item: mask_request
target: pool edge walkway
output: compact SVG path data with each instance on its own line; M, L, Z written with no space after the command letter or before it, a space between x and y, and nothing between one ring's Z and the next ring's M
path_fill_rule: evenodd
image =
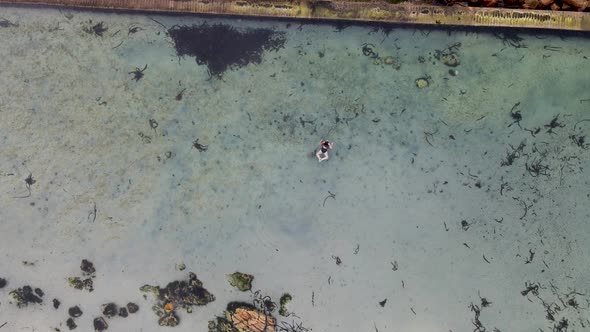
M590 31L590 13L565 11L532 10L453 6L449 7L407 3L391 4L384 0L358 1L285 1L259 0L255 1L235 0L0 0L0 4L33 5L64 6L82 8L149 11L158 12L205 14L306 19L339 20L453 26L508 27L550 29L580 31Z

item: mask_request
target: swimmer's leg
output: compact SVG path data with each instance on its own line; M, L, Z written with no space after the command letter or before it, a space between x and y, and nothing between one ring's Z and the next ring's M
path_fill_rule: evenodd
M320 161L323 159L319 156L322 154L321 150L319 150L315 153L317 154L315 154L318 159L318 161L322 162Z

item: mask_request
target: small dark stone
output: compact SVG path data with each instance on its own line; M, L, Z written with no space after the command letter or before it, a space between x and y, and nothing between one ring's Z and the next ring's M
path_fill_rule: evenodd
M25 285L27 286L23 286L21 295L27 303L42 303L42 299L33 293L33 290L31 286Z
M35 288L34 292L40 297L43 297L44 296L44 292L39 288Z
M382 307L384 307L387 301L387 299L383 299L385 300L379 302L379 305Z
M53 299L53 307L56 309L58 309L61 303L60 302L58 299Z
M120 316L124 318L128 317L128 312L126 308L125 307L121 307L120 309L119 307L119 316Z
M7 284L7 283L6 279L2 278L0 278L0 289L6 286Z
M78 306L73 306L75 307L70 307L68 310L68 312L70 316L75 318L79 317L84 313L81 310Z
M92 273L96 272L95 267L94 269L93 263L85 259L83 259L80 267L82 271L88 274L92 274Z
M112 303L103 304L101 308L102 314L108 317L112 317L118 314L116 313L118 312L116 304L111 302Z
M127 305L128 312L132 314L136 313L139 310L139 306L137 304L130 302Z
M108 325L104 319L105 318L99 317L98 317L93 320L93 325L96 332L101 332L107 329L108 329Z
M70 330L72 330L76 328L77 326L73 319L72 318L68 318L68 321L67 319L66 324Z

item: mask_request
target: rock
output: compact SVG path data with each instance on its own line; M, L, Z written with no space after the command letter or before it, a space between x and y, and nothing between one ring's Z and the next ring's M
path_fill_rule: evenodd
M93 265L93 263L85 259L83 259L81 263L80 269L86 274L90 275L91 274L95 273L96 271Z
M564 0L562 1L577 9L580 11L583 11L590 6L590 3L587 1L589 0ZM562 6L562 9L564 9L565 6Z
M157 286L145 285L140 288L141 291L154 293L157 297L158 302L151 308L159 318L159 323L168 326L178 323L178 319L174 314L174 308L186 308L195 305L204 305L215 300L215 296L203 287L201 282L194 273L190 272L188 281L184 280L179 280L170 282L163 288Z
M101 306L101 310L102 314L109 318L114 316L117 315L118 309L117 311L117 306L116 304L111 302L111 303L104 304Z
M9 294L16 303L19 308L27 305L30 303L42 303L42 299L33 293L33 291L31 287L27 285L12 291Z
M68 326L69 330L71 330L75 329L77 326L73 319L72 318L68 318L66 322L67 328Z
M53 301L53 307L56 309L58 309L60 305L61 304L59 300L54 298Z
M427 78L423 77L424 78L420 78L416 79L415 83L418 88L421 89L425 88L429 86L429 82Z
M95 331L96 332L101 332L107 329L108 329L108 325L104 319L103 317L98 317L93 320L93 324Z
M174 281L168 284L164 289L160 289L160 300L169 300L166 302L173 302L180 306L189 305L204 305L215 300L214 296L201 286L202 284L196 277L193 273L188 282L184 281Z
M2 278L0 278L0 289L5 287L7 284L7 283L6 279Z
M454 53L449 53L447 54L442 54L440 57L441 63L442 61L445 65L453 67L458 66L460 63L458 56Z
M161 326L174 327L178 325L179 321L178 317L173 313L175 312L171 312L159 318L158 324Z
M181 271L182 271L186 269L186 265L182 262L180 262L176 264L176 270Z
M124 318L128 317L128 312L126 308L125 307L121 307L120 309L119 307L119 316L120 316Z
M449 69L449 71L448 71L451 76L457 76L459 72L457 71L459 70L453 69Z
M258 310L251 304L239 302L230 302L227 307L226 315L236 329L240 332L274 332L276 328L276 319L270 315L268 315L263 312Z
M43 297L44 296L44 292L39 288L35 288L34 292L40 297Z
M522 7L526 9L535 9L540 6L538 5L540 4L539 0L524 0Z
M247 291L251 290L252 286L252 282L254 278L254 276L247 274L239 272L235 272L235 273L228 275L230 285L234 287L235 287L241 291Z
M139 311L139 306L137 304L130 302L127 305L127 309L129 313L133 314Z
M75 318L80 317L83 313L79 307L77 306L73 306L75 307L71 307L68 309L68 313L71 317Z

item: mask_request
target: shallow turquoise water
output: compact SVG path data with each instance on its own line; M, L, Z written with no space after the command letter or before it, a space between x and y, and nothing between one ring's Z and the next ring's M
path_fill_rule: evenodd
M103 303L136 301L141 309L135 316L108 319L109 331L161 331L151 307L155 302L152 296L142 297L139 287L145 284L165 285L194 271L217 300L190 313L179 311L178 331L207 331L207 321L222 313L228 301L252 301L252 294L239 292L228 284L226 275L237 270L255 275L253 287L277 300L284 291L294 295L288 309L295 314L279 321L298 322L315 331L473 331L479 318L481 331L552 331L566 320L570 331L582 331L590 326L589 302L588 149L583 138L589 130L590 85L587 73L590 39L583 35L524 31L444 30L398 26L388 33L370 26L350 26L341 30L331 25L288 22L2 7L0 17L16 24L0 29L0 244L0 276L9 282L0 292L0 323L6 331L66 329L67 307L79 304L85 314L75 320L81 330L89 330ZM284 33L284 48L263 52L261 61L211 77L207 68L188 56L179 57L164 27L222 23L238 29L261 28ZM80 275L79 265L85 257L98 268L92 293L69 288L66 278ZM28 284L45 290L44 302L18 309L8 292ZM313 154L321 138L336 142L328 161L318 163ZM456 44L459 66L449 67L434 55ZM84 31L102 21L107 29L101 37ZM426 78L430 85L420 90L415 84L418 78ZM192 147L195 139L208 147L204 152ZM147 67L137 82L130 72ZM59 298L63 304L55 311L50 299ZM367 44L378 59L362 53ZM399 69L383 62L391 55ZM174 269L182 261L186 271ZM492 303L484 308L481 297ZM27 186L29 174L35 182Z

